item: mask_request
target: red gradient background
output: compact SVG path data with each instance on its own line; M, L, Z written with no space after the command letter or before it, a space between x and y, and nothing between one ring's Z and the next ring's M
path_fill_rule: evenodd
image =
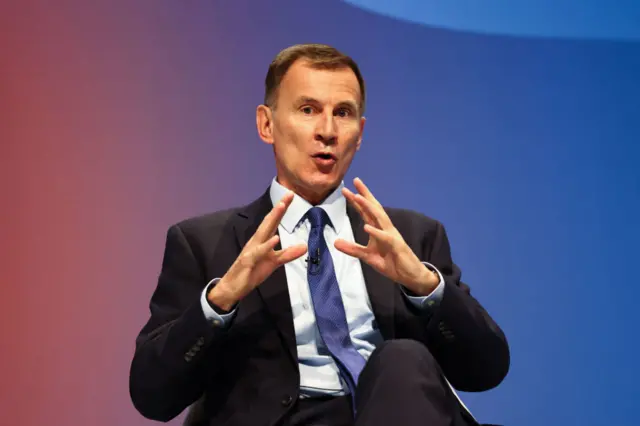
M211 128L188 128L185 111L206 94L186 85L190 71L167 61L164 50L188 45L169 29L163 30L162 8L154 10L152 3L119 2L103 3L77 1L52 4L21 2L2 5L3 50L2 59L2 235L1 256L5 290L0 311L3 341L0 404L3 425L117 425L146 423L135 411L129 402L127 373L136 332L146 319L148 298L154 286L168 223L205 208L193 202L193 193L206 190L207 184L199 188L193 182L215 170L220 177L228 170L228 160L206 154L202 141L210 139ZM200 132L200 144L185 142L180 138ZM218 188L210 192L226 203ZM213 195L204 204L213 209Z

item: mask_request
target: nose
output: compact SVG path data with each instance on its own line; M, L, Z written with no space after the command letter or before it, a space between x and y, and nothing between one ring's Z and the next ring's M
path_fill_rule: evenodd
M315 139L322 142L326 144L335 144L337 137L337 126L335 120L335 118L332 113L326 113L328 114L323 114L319 117L316 130Z

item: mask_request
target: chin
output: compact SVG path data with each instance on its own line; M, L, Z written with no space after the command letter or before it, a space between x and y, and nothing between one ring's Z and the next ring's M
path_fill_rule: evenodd
M330 175L323 175L321 176L317 176L309 180L309 186L312 188L316 188L320 190L325 190L338 186L341 180L338 177Z
M333 189L339 185L340 180L334 177L327 177L329 176L319 177L316 176L309 179L305 179L303 182L303 186L309 191L318 194L320 194Z

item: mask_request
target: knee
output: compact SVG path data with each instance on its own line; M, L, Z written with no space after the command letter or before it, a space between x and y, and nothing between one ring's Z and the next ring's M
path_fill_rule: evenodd
M376 355L380 357L391 358L410 359L419 358L432 358L431 353L425 345L415 340L407 339L395 339L393 340L388 340L379 345L374 351L372 355Z
M417 341L409 339L396 339L386 341L381 344L375 349L368 361L378 365L386 370L391 369L398 369L404 371L414 371L418 366L423 370L431 370L436 371L440 369L435 359L427 347L423 344Z
M369 386L372 382L381 383L386 387L397 390L418 387L426 380L439 383L441 374L440 368L432 354L425 345L417 341L408 339L396 339L383 342L377 347L371 355L359 379L359 386Z

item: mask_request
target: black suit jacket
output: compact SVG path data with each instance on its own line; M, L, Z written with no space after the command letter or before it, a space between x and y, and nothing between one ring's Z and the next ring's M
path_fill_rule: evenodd
M204 424L237 426L274 424L291 408L299 392L299 376L293 319L284 268L280 267L258 287L238 303L236 316L227 330L205 319L200 302L201 293L210 280L224 275L273 205L268 192L246 207L217 212L184 221L169 227L161 272L150 304L151 316L139 334L130 372L130 394L135 407L145 417L161 421L169 421L198 400ZM440 305L428 314L413 307L403 295L399 286L363 263L362 268L376 322L384 339L408 338L424 343L439 363L446 377L456 389L464 391L483 391L497 386L507 374L510 362L508 345L501 329L470 294L469 287L460 281L460 269L452 262L449 244L444 228L439 222L412 211L387 208L388 215L407 243L421 260L429 262L440 270L446 281L444 295ZM368 239L361 217L349 205L348 212L356 242L364 245Z

